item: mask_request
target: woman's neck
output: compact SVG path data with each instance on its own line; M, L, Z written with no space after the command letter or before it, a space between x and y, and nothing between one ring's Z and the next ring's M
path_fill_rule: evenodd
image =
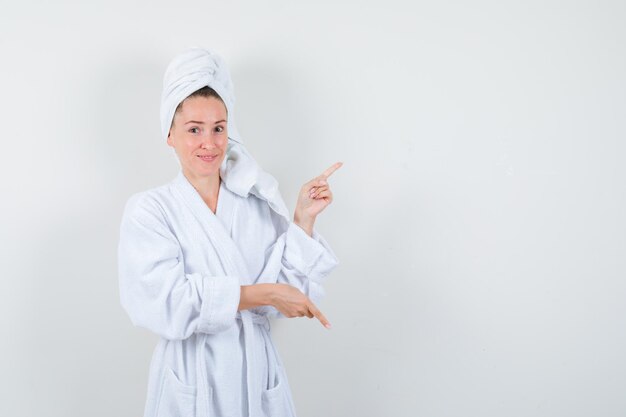
M183 171L183 173L210 208L215 212L215 207L217 202L221 180L218 172L215 176L203 177L197 177L190 173Z

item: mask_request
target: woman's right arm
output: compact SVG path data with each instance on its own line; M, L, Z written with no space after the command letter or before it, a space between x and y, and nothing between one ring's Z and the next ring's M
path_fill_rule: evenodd
M179 242L167 223L165 216L158 202L149 196L139 193L129 199L125 207L121 223L118 251L120 301L134 325L145 328L167 339L177 340L186 339L195 332L208 333L216 333L224 330L234 323L240 301L240 285L237 277L217 276L204 276L198 273L186 274Z

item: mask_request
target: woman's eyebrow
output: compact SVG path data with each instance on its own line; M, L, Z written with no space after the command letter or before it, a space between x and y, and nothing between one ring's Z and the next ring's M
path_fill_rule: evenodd
M202 121L198 121L192 120L185 123L186 124L193 123L200 124L204 124L204 122ZM221 123L222 122L226 122L226 120L218 120L220 121L216 121L215 124Z

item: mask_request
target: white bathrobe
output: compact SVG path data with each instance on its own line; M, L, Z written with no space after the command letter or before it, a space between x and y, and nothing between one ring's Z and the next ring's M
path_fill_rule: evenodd
M144 417L228 416L237 417L284 417L296 415L285 371L270 337L269 317L285 317L273 307L265 306L238 312L241 285L260 283L286 283L296 287L318 303L323 296L323 281L338 264L338 260L326 241L314 229L312 238L294 223L274 211L266 201L252 194L243 197L229 190L225 182L221 182L215 215L209 208L181 170L175 179L165 185L131 195L126 204L121 224L118 256L121 303L134 325L148 329L161 337L152 357Z

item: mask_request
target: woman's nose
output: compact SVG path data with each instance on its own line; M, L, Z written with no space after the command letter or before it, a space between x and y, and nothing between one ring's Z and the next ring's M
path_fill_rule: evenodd
M207 135L202 137L202 148L212 148L217 146L216 142L215 144L215 139L210 136L212 135Z

